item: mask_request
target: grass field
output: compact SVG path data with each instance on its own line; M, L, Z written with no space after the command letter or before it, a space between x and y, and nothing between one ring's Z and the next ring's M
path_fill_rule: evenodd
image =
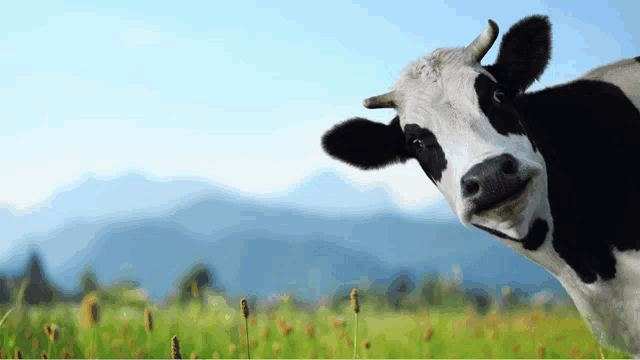
M251 358L352 358L356 345L358 358L629 358L626 354L600 347L573 308L554 309L553 313L536 307L524 312L505 313L494 310L483 316L476 314L471 306L453 312L449 309L423 309L413 313L381 312L364 303L359 306L357 344L353 343L355 315L348 305L336 313L322 307L313 312L297 311L290 304L268 313L249 314L248 329ZM176 335L180 342L180 353L185 358L196 356L200 358L247 358L244 320L239 304L227 304L223 297L209 297L208 301L161 309L151 306L152 325L145 327L145 307L135 306L112 307L98 302L85 301L82 306L62 305L42 307L13 306L0 309L0 315L4 315L10 308L14 309L0 327L0 357L16 358L18 348L23 358L41 358L44 350L50 358L171 358L171 338ZM92 320L92 303L98 312ZM56 330L45 330L47 324L53 324ZM52 339L51 333L55 331L57 337Z

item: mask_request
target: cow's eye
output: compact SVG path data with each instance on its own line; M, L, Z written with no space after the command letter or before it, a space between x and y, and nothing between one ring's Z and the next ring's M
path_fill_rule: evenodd
M494 91L493 98L495 102L500 103L504 103L506 100L506 96L504 92L502 90L498 89Z
M425 148L424 141L423 141L420 139L416 138L412 140L411 141L411 145L417 150L421 150Z

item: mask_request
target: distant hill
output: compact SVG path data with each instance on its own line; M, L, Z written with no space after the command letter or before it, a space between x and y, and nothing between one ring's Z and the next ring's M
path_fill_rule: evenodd
M400 211L385 191L372 189L371 199L347 184L337 175L325 172L294 188L286 198L258 199L236 194L227 190L189 183L164 185L166 190L181 186L194 190L162 205L158 199L144 203L144 196L129 199L131 209L117 210L119 202L105 202L116 215L78 216L65 220L62 225L42 234L24 236L5 258L0 269L11 272L23 268L29 243L42 249L45 272L66 289L74 289L82 270L89 259L103 283L124 277L138 278L153 298L159 299L170 291L184 271L198 261L210 264L228 292L241 294L251 292L264 296L285 290L309 299L332 293L340 285L361 279L383 279L404 268L417 276L428 271L450 272L458 264L466 281L483 284L497 291L506 284L535 292L544 289L563 292L559 283L541 267L534 264L483 232L464 228L457 219L445 219L443 202L418 214ZM153 181L130 175L113 183L78 187L83 195L71 194L52 202L51 212L80 213L91 197L107 197L110 192L116 200L141 187L154 188ZM330 207L334 202L351 204L339 210ZM86 214L98 214L107 210L87 210ZM154 204L156 208L146 208L139 203ZM128 186L127 179L134 185Z

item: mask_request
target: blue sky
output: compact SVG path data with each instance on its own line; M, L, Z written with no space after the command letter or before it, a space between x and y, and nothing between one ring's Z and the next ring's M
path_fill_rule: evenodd
M440 1L294 2L209 1L172 3L111 1L105 6L82 2L3 2L0 6L0 173L0 202L21 209L38 204L57 190L88 174L110 178L133 170L155 178L200 177L225 184L241 192L264 196L285 191L299 180L322 169L334 169L358 184L388 184L397 203L408 208L418 208L441 197L416 163L366 173L328 158L320 148L321 133L340 121L356 115L387 123L394 114L392 110L367 110L360 105L364 98L386 92L407 64L439 47L468 45L485 27L488 19L496 20L503 35L519 18L535 13L549 15L553 26L553 56L551 65L533 90L573 79L591 68L624 57L637 56L640 45L640 26L636 18L640 5L627 1L591 2L519 1L517 7L511 2ZM498 41L482 62L491 64L497 55Z

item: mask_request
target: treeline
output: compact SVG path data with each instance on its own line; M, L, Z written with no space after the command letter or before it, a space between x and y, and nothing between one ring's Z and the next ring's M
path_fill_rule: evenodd
M410 272L402 271L395 274L389 279L380 279L370 282L345 284L337 289L331 296L312 302L306 301L291 293L261 299L257 294L248 293L241 295L249 300L249 307L255 311L259 306L263 312L280 306L285 298L286 303L300 311L317 309L321 305L336 311L349 306L351 288L358 288L363 305L372 307L378 311L414 312L424 308L456 311L471 306L480 314L485 314L491 309L497 308L510 311L533 306L542 306L550 310L556 305L567 306L570 302L568 298L552 299L551 294L543 292L533 295L516 288L505 286L497 296L491 294L480 286L476 287L464 285L458 278L446 278L434 273L424 274L419 281ZM85 295L98 290L100 298L107 304L114 306L146 306L149 299L137 279L123 279L102 289L95 272L90 266L79 276L78 285L75 291L70 294L62 291L48 279L42 268L40 259L37 253L32 253L25 269L19 277L0 277L0 304L8 304L21 296L24 303L28 305L51 305L61 302L80 303ZM183 305L190 301L207 302L209 296L213 294L232 303L237 299L228 298L224 288L210 268L204 264L197 264L186 271L175 289L164 300L164 306Z

